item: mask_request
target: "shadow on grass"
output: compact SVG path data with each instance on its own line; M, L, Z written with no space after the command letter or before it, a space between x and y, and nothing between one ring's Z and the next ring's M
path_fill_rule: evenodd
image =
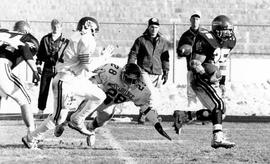
M0 149L10 149L13 148L11 149L18 148L27 148L22 144L7 144L5 145L0 145Z

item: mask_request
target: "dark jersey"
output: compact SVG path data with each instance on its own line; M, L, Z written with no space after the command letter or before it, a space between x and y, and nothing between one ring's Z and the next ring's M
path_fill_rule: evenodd
M234 47L236 43L236 39L237 38L233 37L231 39L224 41L218 38L217 39L213 33L206 30L202 31L200 31L196 38L193 46L192 49L193 54L197 54L204 55L206 56L205 63L220 63L225 62L229 55L229 53Z
M11 61L12 63L11 69L12 67L12 69L22 62L24 60L34 59L33 58L33 57L36 53L38 49L38 41L33 35L29 34L23 34L12 31L9 31L5 29L0 29L0 58L5 58Z

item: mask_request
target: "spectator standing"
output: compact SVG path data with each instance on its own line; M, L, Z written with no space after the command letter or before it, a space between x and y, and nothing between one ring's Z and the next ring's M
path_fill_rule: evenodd
M158 18L151 18L148 22L148 26L144 33L139 37L135 41L128 55L128 63L136 63L142 70L142 76L144 76L145 81L149 87L152 93L152 99L156 99L153 96L157 96L156 92L154 87L159 87L163 79L163 84L167 83L168 78L169 68L169 59L168 42L165 38L161 36L160 29L160 24ZM137 122L143 124L145 121L145 116L141 110Z
M54 18L51 22L51 28L52 32L48 33L47 35L43 36L40 42L40 47L38 51L36 63L38 67L38 69L41 75L41 79L39 92L38 103L38 110L39 108L38 114L42 119L44 111L45 110L51 82L52 78L54 77L56 73L55 68L56 62L58 59L58 53L65 40L62 35L62 24L59 20L55 19ZM41 70L41 66L44 62L42 72Z

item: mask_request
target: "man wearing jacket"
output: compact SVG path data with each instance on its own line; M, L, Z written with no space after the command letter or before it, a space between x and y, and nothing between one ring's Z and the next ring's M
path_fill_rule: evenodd
M144 76L145 80L152 91L152 98L157 99L153 96L157 96L156 92L154 87L159 87L162 80L164 85L168 81L169 66L169 60L168 41L162 37L159 31L160 27L159 20L156 18L151 18L148 22L148 26L144 33L139 37L135 41L128 55L128 63L136 63L141 67L143 76ZM140 112L138 123L144 124L145 120L145 116Z

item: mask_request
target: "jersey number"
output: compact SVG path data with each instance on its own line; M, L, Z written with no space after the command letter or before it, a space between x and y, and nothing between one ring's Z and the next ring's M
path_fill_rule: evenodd
M106 93L107 97L107 99L106 97L107 101L112 102L112 101L116 104L125 102L126 100L126 96L125 98L122 94L118 93L116 89L111 88L109 89L108 89Z

